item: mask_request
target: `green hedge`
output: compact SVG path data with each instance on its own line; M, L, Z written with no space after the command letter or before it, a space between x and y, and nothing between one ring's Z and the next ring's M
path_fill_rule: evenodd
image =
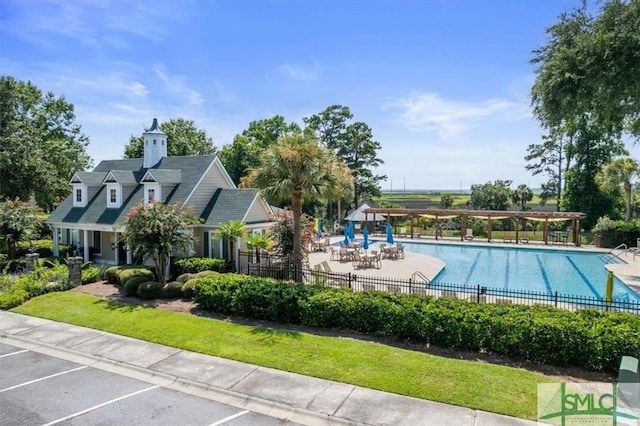
M558 366L579 366L596 370L617 371L621 357L625 355L640 357L640 317L634 315L587 310L574 312L552 307L497 304L481 304L449 298L435 299L418 295L400 295L378 292L355 292L280 282L269 279L232 274L196 279L194 299L202 309L221 313L279 322L298 323L312 327L335 328L398 338L447 348L491 353Z
M16 244L16 253L18 257L24 257L29 251L31 249L40 254L40 258L44 258L53 257L53 241L49 238L44 240L21 241ZM59 244L59 257L68 257L70 251L74 250L76 246L70 246L62 244Z
M124 285L127 281L129 279L136 276L143 276L148 278L147 282L155 279L154 274L150 267L139 265L120 265L118 266L114 266L107 268L104 272L104 279L110 283Z
M137 296L144 299L154 299L158 297L162 292L163 285L159 282L152 281L148 281L140 284L137 289Z
M185 257L181 258L178 258L171 263L171 272L172 276L178 276L187 273L196 273L209 270L223 273L231 271L233 267L224 260L216 258L194 257Z

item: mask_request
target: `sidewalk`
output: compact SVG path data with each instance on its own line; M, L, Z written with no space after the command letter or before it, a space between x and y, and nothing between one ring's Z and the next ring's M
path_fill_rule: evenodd
M449 425L491 426L512 425L537 425L534 422L456 406L433 402L257 366L181 350L100 331L8 312L0 310L0 342L112 372L248 410L307 425Z

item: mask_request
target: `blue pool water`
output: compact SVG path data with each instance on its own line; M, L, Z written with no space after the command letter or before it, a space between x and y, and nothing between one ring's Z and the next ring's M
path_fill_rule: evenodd
M491 247L484 246L416 243L405 243L405 250L428 255L441 259L447 266L434 278L433 282L473 286L482 286L512 290L522 290L571 295L604 298L607 274L604 264L622 262L618 257L604 253L535 249ZM640 301L640 297L615 277L614 284L614 298L619 298Z

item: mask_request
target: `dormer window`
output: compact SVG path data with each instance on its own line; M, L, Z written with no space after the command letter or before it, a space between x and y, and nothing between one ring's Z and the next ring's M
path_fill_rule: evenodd
M153 139L153 145L155 146L157 142L156 139Z
M145 204L150 204L155 201L162 201L161 194L161 188L159 184L155 183L145 183L144 186Z
M86 207L88 199L87 186L81 183L73 183L73 207Z
M122 205L122 186L118 183L107 183L107 208L120 208Z

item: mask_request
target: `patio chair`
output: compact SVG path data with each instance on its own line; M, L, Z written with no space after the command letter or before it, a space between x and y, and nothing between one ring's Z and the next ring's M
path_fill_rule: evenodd
M529 242L528 234L527 231L522 231L520 234L519 242L524 244L528 244Z
M330 247L330 243L331 243L329 238L325 238L325 239L322 245L321 244L321 249L323 252L327 252L328 251Z
M474 239L473 230L472 228L467 228L466 230L466 234L464 237L464 238L466 241L470 241Z
M404 246L402 243L398 243L397 246L397 257L404 259L405 257Z
M346 248L340 248L339 251L339 261L349 261L351 257L349 250Z
M504 231L503 240L504 243L510 243L512 242L511 231Z
M406 227L401 227L399 230L399 234L397 234L401 237L407 237L407 232Z
M340 249L339 249L335 247L330 247L330 260L340 260L340 256L339 258L340 253Z
M358 251L356 250L352 252L352 257L353 265L354 269L357 269L361 267L365 266L365 264Z

